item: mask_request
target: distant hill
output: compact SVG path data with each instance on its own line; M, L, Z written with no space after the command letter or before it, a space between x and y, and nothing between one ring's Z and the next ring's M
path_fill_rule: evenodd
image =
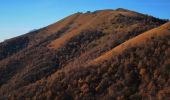
M170 22L150 16L136 12L120 8L115 10L101 10L93 12L80 13L76 13L65 18L60 21L38 30L35 30L21 36L10 39L0 43L0 100L21 100L25 99L46 100L99 100L137 100L150 99L167 100L170 96L170 47Z

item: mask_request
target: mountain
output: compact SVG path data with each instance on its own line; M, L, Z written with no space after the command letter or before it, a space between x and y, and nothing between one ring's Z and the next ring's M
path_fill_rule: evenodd
M115 99L120 100L128 99L132 100L153 99L158 99L163 100L168 98L170 93L170 67L169 69L170 63L170 22L150 16L125 9L120 8L115 10L99 10L94 12L76 13L65 18L60 21L38 30L35 30L21 36L10 39L0 43L0 99L4 100L8 99L15 100L31 99L40 100L73 100L71 99L80 100L90 100L92 99L111 100Z

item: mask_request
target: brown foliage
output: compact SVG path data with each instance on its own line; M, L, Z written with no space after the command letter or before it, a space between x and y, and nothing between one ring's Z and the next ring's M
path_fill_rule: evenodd
M52 25L4 42L0 44L0 78L1 76L0 85L0 99L9 99L20 100L28 98L28 99L51 100L70 100L74 99L78 100L101 99L111 100L115 99L119 100L126 99L134 99L141 100L142 98L161 99L166 99L169 95L169 85L170 81L169 76L170 67L169 61L170 53L169 44L170 46L169 35L163 36L154 36L141 45L129 46L118 55L111 56L111 58L107 58L104 62L99 62L95 65L90 65L89 62L114 48L146 31L159 26L166 22L166 21L123 9L116 10L112 10L89 12L84 14L80 13L75 14ZM56 48L51 49L51 43L55 43L54 41L59 39L68 41L60 41L62 45L55 49ZM71 35L72 36L66 39L62 37ZM90 19L89 24L85 22ZM83 26L82 30L78 25ZM78 31L72 31L74 30L80 30Z

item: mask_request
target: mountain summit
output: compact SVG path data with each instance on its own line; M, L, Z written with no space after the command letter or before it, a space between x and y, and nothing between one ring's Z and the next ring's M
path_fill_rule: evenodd
M170 23L165 20L160 19L125 9L120 8L115 10L99 10L94 12L76 13L46 27L28 33L21 36L10 39L0 43L0 99L22 100L28 98L28 99L43 100L70 100L74 99L77 100L84 99L82 100L101 99L111 100L115 99L119 100L130 99L135 100L150 99L158 99L162 100L168 98L170 93L170 76L169 71L170 61Z

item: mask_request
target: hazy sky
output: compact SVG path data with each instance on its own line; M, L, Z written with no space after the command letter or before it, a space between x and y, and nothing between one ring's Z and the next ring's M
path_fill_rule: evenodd
M0 41L2 41L9 38L23 34L31 30L40 28L46 26L59 20L73 13L80 11L80 12L84 12L89 10L91 11L103 9L109 9L124 8L136 11L147 14L152 15L156 17L170 19L170 0L0 0Z

